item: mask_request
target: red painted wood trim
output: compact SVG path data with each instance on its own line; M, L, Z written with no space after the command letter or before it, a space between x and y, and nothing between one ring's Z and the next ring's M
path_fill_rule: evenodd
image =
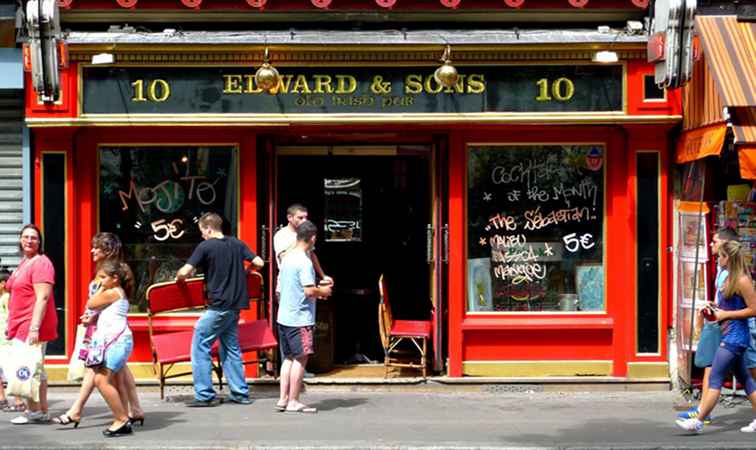
M485 318L467 317L463 321L461 326L462 330L562 330L601 329L612 330L615 326L615 322L613 318L609 317L550 317L546 318L536 317L511 317Z
M466 307L465 301L466 267L465 231L466 227L465 209L466 185L466 150L464 141L458 133L452 133L449 140L449 240L448 313L449 324L448 329L448 375L452 377L462 377L463 343L463 336L461 326Z

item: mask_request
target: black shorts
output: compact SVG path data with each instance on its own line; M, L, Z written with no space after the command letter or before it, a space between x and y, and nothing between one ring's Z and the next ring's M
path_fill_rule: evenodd
M314 326L297 327L293 327L277 324L278 329L279 345L281 353L285 358L294 358L306 355L310 355L314 353Z

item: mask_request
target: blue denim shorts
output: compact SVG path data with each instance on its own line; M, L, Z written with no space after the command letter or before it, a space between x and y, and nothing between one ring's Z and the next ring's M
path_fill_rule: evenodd
M125 366L133 349L133 337L130 335L122 335L108 347L105 353L105 358L104 367L111 370L114 374Z
M746 368L751 369L756 368L756 338L752 334L751 337L750 344L747 348L744 353L744 357L746 364Z

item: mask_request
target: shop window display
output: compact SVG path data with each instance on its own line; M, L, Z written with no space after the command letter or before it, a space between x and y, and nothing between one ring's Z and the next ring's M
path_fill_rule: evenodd
M99 148L99 231L115 232L123 240L126 259L134 271L136 291L131 303L132 312L146 312L145 291L152 283L173 280L179 267L183 265L202 238L196 223L204 212L216 212L224 218L224 234L236 235L238 215L237 149L230 146L209 147L205 146L104 146Z
M604 225L605 147L599 144L561 145L503 145L472 145L468 146L467 211L467 249L468 253L467 304L469 312L552 312L605 311L605 278L603 257Z

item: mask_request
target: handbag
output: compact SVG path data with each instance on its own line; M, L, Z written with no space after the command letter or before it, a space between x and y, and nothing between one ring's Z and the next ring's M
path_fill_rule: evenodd
M721 339L721 326L717 323L706 322L701 332L694 359L694 363L697 367L702 368L710 366L712 363L716 352L719 347Z
M8 383L6 394L33 400L38 403L39 399L40 376L43 362L42 346L40 344L31 345L25 342L14 341L8 352L8 357L3 366L3 371Z
M76 335L74 349L68 365L67 380L70 382L79 382L83 380L85 369L85 362L87 351L87 344L86 342L90 327L83 325L78 325Z
M105 342L105 340L100 338L93 338L87 351L86 359L84 363L86 367L95 367L103 364L105 359L105 355L108 348L111 345L122 335L126 328L125 327L109 342Z

